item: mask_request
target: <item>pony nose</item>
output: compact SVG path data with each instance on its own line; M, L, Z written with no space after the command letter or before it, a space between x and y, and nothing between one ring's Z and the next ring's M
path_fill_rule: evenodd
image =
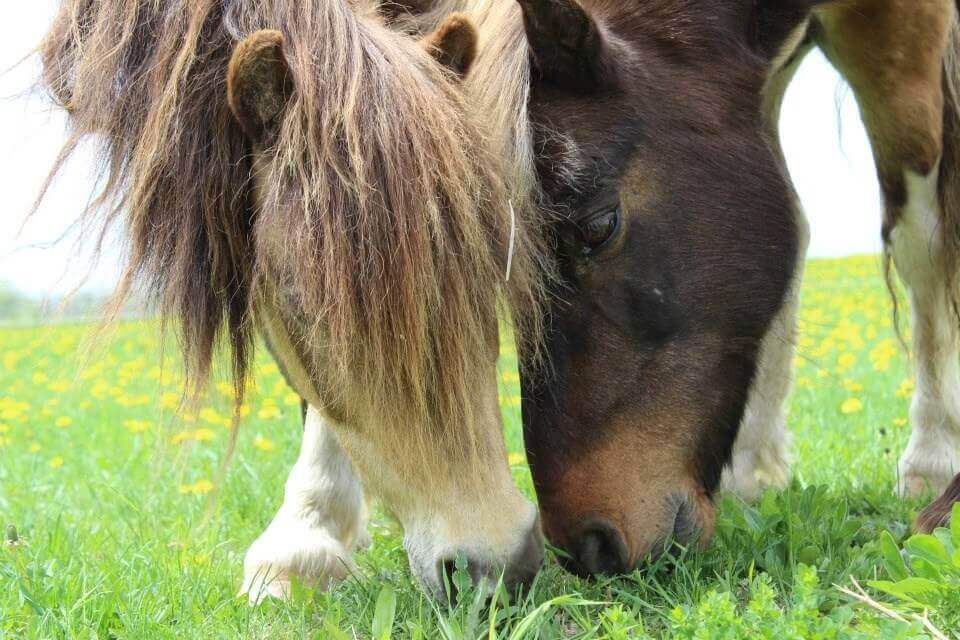
M602 521L594 521L586 526L574 540L570 550L574 561L567 566L574 573L583 577L594 575L610 575L626 573L630 570L629 555L623 536L609 523Z

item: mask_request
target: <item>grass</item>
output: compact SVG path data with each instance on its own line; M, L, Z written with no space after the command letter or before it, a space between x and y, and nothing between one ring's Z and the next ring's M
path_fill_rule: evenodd
M747 506L728 496L721 498L716 541L707 553L683 555L672 567L660 566L615 579L581 581L549 563L525 595L511 602L501 592L489 607L468 593L459 606L437 605L421 596L407 568L398 525L377 513L371 524L374 545L358 558L358 574L328 594L299 589L292 601L250 608L236 596L244 551L273 517L299 444L299 406L273 363L262 357L237 452L210 528L198 530L227 439L228 386L214 382L201 410L191 416L175 412L181 383L175 358L164 363L155 323L121 324L109 345L83 360L77 354L91 328L76 326L0 330L0 523L16 525L20 541L0 547L0 638L412 638L740 638L928 638L931 631L905 613L915 605L889 589L866 587L871 596L905 612L900 623L840 592L834 585L908 579L920 564L901 568L892 563L920 504L894 499L895 463L908 438L907 412L912 385L907 360L896 339L877 257L810 262L805 287L796 391L789 410L797 458L793 485L785 492L768 492L758 505ZM524 491L532 494L529 473L523 462L515 357L505 346L502 367L502 402L514 476ZM925 603L932 624L947 634L960 628L959 597L942 582L943 598Z

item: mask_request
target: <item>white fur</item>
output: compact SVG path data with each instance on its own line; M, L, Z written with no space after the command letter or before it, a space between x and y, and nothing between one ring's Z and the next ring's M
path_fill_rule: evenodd
M289 598L292 579L325 589L348 574L352 566L352 551L368 542L366 530L366 511L361 483L351 463L339 445L330 426L312 406L307 415L300 455L287 480L283 504L271 524L249 549L244 562L244 580L241 592L247 595L251 603L257 603L267 596Z
M912 436L898 466L898 489L902 495L921 495L929 489L939 495L960 469L960 353L956 319L943 281L942 242L939 220L937 189L938 167L928 176L906 173L908 202L891 237L891 250L900 276L910 290L916 388L910 412Z

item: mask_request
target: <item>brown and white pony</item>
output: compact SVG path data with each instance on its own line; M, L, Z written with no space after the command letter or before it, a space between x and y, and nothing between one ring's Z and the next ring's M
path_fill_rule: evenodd
M463 11L480 29L478 57L464 83L497 134L495 149L506 161L513 203L542 212L561 276L552 289L544 344L550 367L524 371L524 419L527 448L548 539L569 552L568 566L583 574L627 571L671 541L707 543L713 530L715 493L723 485L752 500L765 485L784 486L790 475L784 404L790 391L799 286L808 233L778 142L778 118L784 92L806 52L821 46L852 85L863 108L887 202L886 242L889 254L912 294L918 389L912 412L913 438L899 465L901 493L943 488L959 467L960 415L955 274L960 240L960 174L957 169L956 53L960 48L955 5L951 0L748 0L695 2L691 0L427 0L387 5L396 28L427 34L450 11ZM264 537L283 540L277 530Z
M538 343L543 277L551 270L540 254L542 234L523 208L512 209L501 160L490 146L491 134L459 83L475 52L476 31L462 18L451 17L419 42L386 27L375 3L356 0L65 0L41 48L45 84L70 116L72 134L63 158L86 136L102 143L106 187L83 218L96 231L116 221L124 227L130 258L117 298L143 284L178 328L190 378L202 384L220 342L229 346L238 395L242 397L257 331L265 337L291 385L311 404L301 456L287 484L286 500L274 523L249 551L243 588L255 600L265 593L285 595L294 576L323 585L349 572L351 551L365 539L364 490L378 496L402 523L412 571L430 593L443 595L445 573L462 553L476 576L518 583L534 575L544 552L536 508L515 488L507 463L497 396L498 304L508 304L522 342Z

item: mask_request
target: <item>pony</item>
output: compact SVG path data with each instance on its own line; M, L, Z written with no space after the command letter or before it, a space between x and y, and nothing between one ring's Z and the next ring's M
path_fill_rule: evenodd
M624 573L669 550L673 544L704 547L714 531L716 494L724 487L749 500L790 481L785 402L791 390L799 291L809 230L786 169L777 128L783 96L804 55L819 46L854 88L871 138L886 205L884 232L889 280L894 266L911 293L917 384L911 415L913 437L899 464L898 491L906 497L943 489L957 470L960 439L956 282L960 241L957 62L960 40L955 3L945 0L752 0L696 2L690 0L421 0L384 4L394 29L415 35L427 34L450 12L461 12L479 27L477 58L464 79L466 90L490 123L516 207L538 211L558 275L548 281L542 351L546 367L522 363L523 417L526 445L546 538L561 550L561 563L580 575ZM924 521L941 519L942 506Z
M752 501L765 486L784 487L789 478L789 446L784 404L791 387L799 286L809 231L785 167L777 129L783 95L804 55L819 46L854 90L869 134L886 205L883 230L888 282L894 267L910 293L917 388L911 410L912 438L898 465L898 492L907 497L942 491L960 468L960 366L958 362L958 274L960 253L960 79L957 4L951 0L758 0L729 2L568 0L520 0L507 29L525 33L530 69L527 106L541 209L555 212L555 255L561 276L549 301L545 348L552 374L523 376L526 444L547 539L567 552L564 563L578 574L625 573L676 543L702 546L710 542L715 520L714 498L721 485ZM484 67L483 38L477 67Z
M176 329L193 392L201 391L219 347L226 347L240 407L258 334L264 338L290 384L309 404L303 450L286 487L287 500L272 527L247 553L243 589L254 601L267 594L285 596L294 577L324 586L350 572L350 553L365 541L363 494L376 495L400 521L412 571L428 593L442 597L456 558L465 556L475 579L503 577L509 587L534 575L544 553L537 510L514 486L507 461L497 400L498 310L510 309L519 345L539 344L545 278L551 268L535 221L510 204L508 178L482 116L460 83L476 52L476 31L464 18L452 15L418 40L388 28L376 3L349 0L65 0L40 49L45 87L69 116L70 136L54 173L84 138L100 143L104 188L80 216L88 232L101 233L113 223L122 226L129 258L114 299L142 288Z

